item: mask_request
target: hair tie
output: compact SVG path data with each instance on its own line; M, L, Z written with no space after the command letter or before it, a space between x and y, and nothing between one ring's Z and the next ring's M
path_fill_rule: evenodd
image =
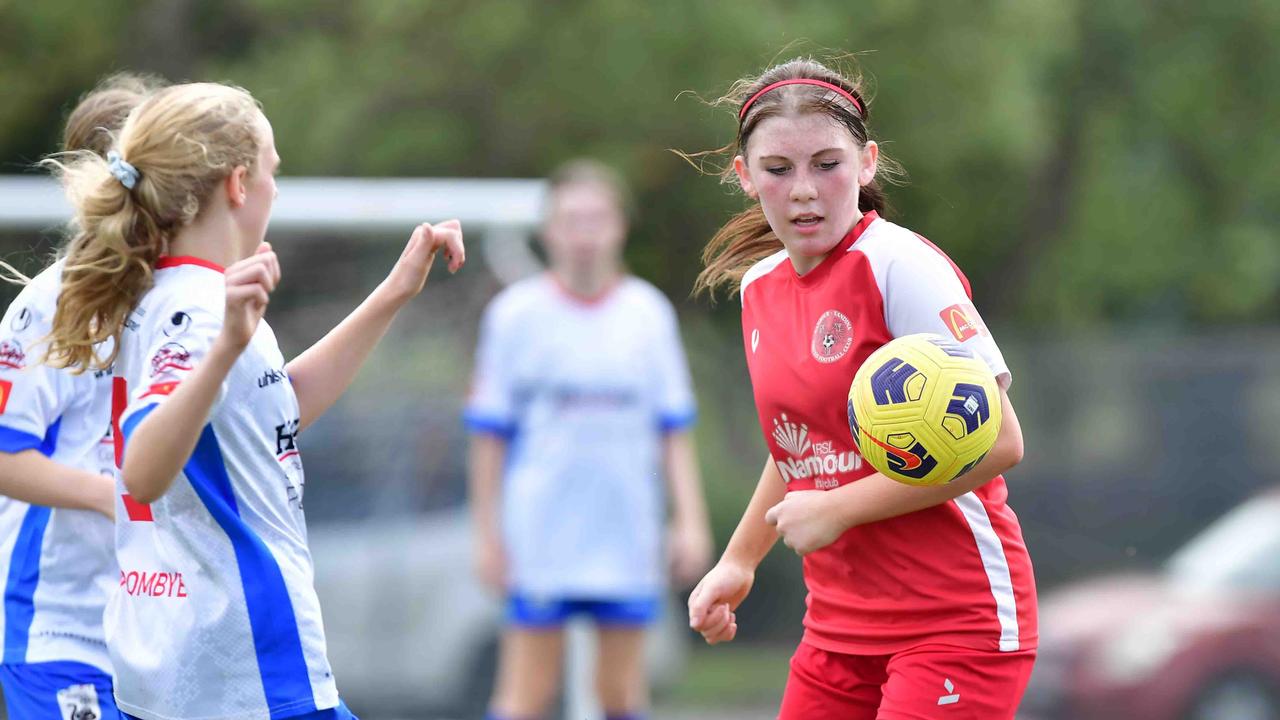
M139 178L139 172L133 165L124 160L117 151L112 150L107 153L107 159L109 168L112 175L127 189L132 190L135 186Z
M834 84L819 80L807 78L794 78L776 82L768 85L751 96L743 105L738 117L740 121L744 118L752 104L763 95L776 88L788 85L799 84L813 85L825 88L838 94L851 102L860 114L865 115L862 104L852 93Z

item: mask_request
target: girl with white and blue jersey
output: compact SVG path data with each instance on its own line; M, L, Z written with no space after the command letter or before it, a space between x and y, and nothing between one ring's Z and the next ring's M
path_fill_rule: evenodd
M113 537L114 491L112 445L108 432L111 402L111 373L104 371L77 373L48 366L41 362L56 305L64 263L60 259L29 280L15 276L25 285L0 322L0 581L5 583L0 623L3 652L0 676L9 717L26 719L119 718L113 699L111 667L103 632L103 612L118 576ZM82 99L67 118L63 148L104 154L125 118L158 84L150 78L124 74L109 77Z
M543 236L551 271L512 285L491 301L482 323L474 384L466 419L472 434L470 479L479 572L489 586L506 597L508 626L502 638L497 682L489 717L493 720L522 720L544 716L559 687L564 624L571 615L589 616L598 629L596 692L608 720L637 720L647 710L648 686L644 662L644 628L656 619L669 570L679 584L695 580L710 560L711 540L691 435L695 404L674 310L657 288L624 272L621 259L627 228L625 188L614 171L596 162L576 160L552 174Z
M398 311L421 290L438 251L444 249L452 271L463 263L462 233L456 221L417 227L391 273L354 312L315 345L287 364L263 315L281 271L276 255L263 239L276 191L274 175L280 164L270 124L247 91L225 85L201 83L167 87L143 104L126 122L109 162L88 156L57 165L76 208L80 231L71 243L51 336L51 359L73 367L115 367L117 433L124 445L116 511L116 544L121 576L106 613L107 639L116 673L116 703L129 716L149 720L283 718L338 720L353 717L340 700L328 662L302 507L304 483L298 436L340 396ZM96 359L90 349L112 339L116 353Z

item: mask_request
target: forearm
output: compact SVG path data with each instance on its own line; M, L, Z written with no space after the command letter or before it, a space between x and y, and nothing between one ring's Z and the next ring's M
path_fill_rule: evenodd
M152 502L164 494L190 457L204 428L223 381L240 352L217 342L191 374L179 384L169 397L142 420L128 438L122 469L122 479L131 497L142 503Z
M494 540L500 538L500 505L501 475L505 460L507 445L505 439L492 435L479 433L472 436L470 446L468 483L469 503L473 524L477 533L483 538Z
M880 473L876 473L829 492L838 509L842 523L848 528L894 517L942 504L980 487L1013 467L1021 461L1023 449L1020 425L1006 394L1001 389L1002 421L1000 433L988 454L969 472L945 485L925 487L911 486L896 481Z
M688 431L667 433L663 442L663 450L668 488L671 498L673 519L675 523L695 527L707 527L709 523L702 485L691 435Z
M0 453L0 494L28 504L59 508L97 511L108 516L113 515L114 499L114 482L108 477L58 463L33 448L16 453Z
M748 505L723 554L721 562L731 562L754 571L779 538L776 529L765 521L765 514L786 495L786 487L772 457L767 457L758 485Z
M285 366L298 401L300 412L300 428L305 428L326 411L350 385L358 371L373 349L385 334L398 311L404 304L408 297L401 297L384 282L380 285L348 316L321 339Z

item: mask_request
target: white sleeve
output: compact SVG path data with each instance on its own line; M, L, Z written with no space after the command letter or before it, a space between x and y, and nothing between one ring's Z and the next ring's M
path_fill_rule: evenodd
M915 237L893 239L894 252L884 269L882 284L887 328L893 337L922 333L934 333L953 339L972 351L986 362L1001 387L1007 389L1011 383L1011 374L999 349L966 292L957 272L945 255Z
M516 422L513 399L512 364L508 349L513 341L510 324L502 321L500 302L495 301L490 303L483 316L481 323L471 390L464 414L465 424L471 432L497 435L508 439L514 435Z
M696 421L696 403L692 389L686 355L681 341L678 323L674 309L665 297L660 297L656 362L658 425L663 432L675 432L687 429Z
M139 343L145 347L144 359L139 379L129 378L133 384L129 389L129 402L120 419L121 428L126 438L148 413L164 401L207 355L221 329L223 322L221 314L210 310L207 306L192 301L180 301L166 304L160 304L150 309L156 316L147 320L140 331ZM209 414L215 413L225 394L225 381Z
M74 377L69 371L51 368L39 362L47 347L40 342L51 329L45 310L22 293L4 315L0 329L0 452L14 453L29 449L38 449L50 455L54 447L46 446L50 433L68 407L76 400Z

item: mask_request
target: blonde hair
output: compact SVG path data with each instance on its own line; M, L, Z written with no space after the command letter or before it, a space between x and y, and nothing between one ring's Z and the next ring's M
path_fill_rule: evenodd
M171 86L156 92L128 116L114 149L139 175L131 190L125 186L102 157L86 150L67 153L43 160L61 179L75 212L74 234L67 246L61 287L45 361L53 366L78 370L107 368L114 362L123 325L142 294L151 286L153 268L179 230L193 221L219 185L238 165L253 169L261 142L259 105L246 90L221 84L195 83ZM113 342L108 357L99 357L94 349L110 338Z
M764 119L785 114L822 113L849 131L861 148L872 138L867 122L870 110L863 77L858 71L840 72L811 58L801 57L771 67L761 74L737 80L725 94L709 104L731 107L738 119L736 139L722 148L703 152L690 153L676 152L702 172L719 175L723 183L736 183L731 158L745 152L750 136ZM717 287L728 286L731 295L738 291L742 277L758 261L783 249L783 245L770 226L759 202L754 202L723 225L704 248L702 255L704 267L695 281L694 294L705 291L713 296ZM878 181L874 180L859 191L859 211L884 213L888 210L887 197ZM781 81L797 79L816 80L839 87L857 100L856 104L822 86L803 84L783 85L756 98L746 113L739 116L745 102L770 85ZM877 176L892 181L905 175L900 166L882 152L879 156ZM842 61L852 63L846 56Z
M141 104L147 97L166 84L163 80L154 76L122 72L111 75L101 80L95 88L82 96L73 110L69 113L64 127L62 149L66 151L88 150L104 156L111 147L114 137L121 128L130 112Z

